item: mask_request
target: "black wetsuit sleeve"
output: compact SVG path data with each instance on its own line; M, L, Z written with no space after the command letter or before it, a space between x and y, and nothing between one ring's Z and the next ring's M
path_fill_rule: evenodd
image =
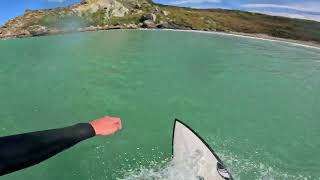
M95 132L93 128L90 124L86 123L82 123L72 126L68 127L59 129L55 129L43 131L34 132L22 134L3 137L0 137L0 176L6 174L37 164L74 145L81 141L89 138L95 136Z

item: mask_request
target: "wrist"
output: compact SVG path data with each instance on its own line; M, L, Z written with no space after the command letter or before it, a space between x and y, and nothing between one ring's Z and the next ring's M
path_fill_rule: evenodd
M97 133L94 126L90 121L88 124L89 125L91 130L95 137L97 134Z

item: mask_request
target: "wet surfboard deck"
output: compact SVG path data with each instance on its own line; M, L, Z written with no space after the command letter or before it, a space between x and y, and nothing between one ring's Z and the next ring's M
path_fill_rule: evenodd
M207 143L193 130L188 126L181 121L176 118L174 126L172 144L172 149L173 161L178 162L184 162L191 158L195 166L197 166L195 174L198 180L234 180L230 174L219 157Z

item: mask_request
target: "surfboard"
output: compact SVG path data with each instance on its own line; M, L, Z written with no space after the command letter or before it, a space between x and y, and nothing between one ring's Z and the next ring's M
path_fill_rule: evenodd
M192 129L181 121L176 118L174 125L173 135L172 142L172 151L173 161L177 162L181 162L192 161L196 167L195 173L198 180L233 180L232 176L226 168L221 160L218 156L208 144Z

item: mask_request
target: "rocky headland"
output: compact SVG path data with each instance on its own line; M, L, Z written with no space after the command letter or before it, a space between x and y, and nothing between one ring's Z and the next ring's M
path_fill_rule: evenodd
M146 28L191 30L214 31L232 33L242 33L256 35L264 35L272 37L311 42L316 43L320 43L320 23L315 21L288 18L272 16L256 13L231 10L215 9L196 9L167 6L156 4L149 0L83 0L79 3L68 7L43 10L26 10L24 14L8 21L0 29L0 38L28 37L77 32L116 29L131 29Z

